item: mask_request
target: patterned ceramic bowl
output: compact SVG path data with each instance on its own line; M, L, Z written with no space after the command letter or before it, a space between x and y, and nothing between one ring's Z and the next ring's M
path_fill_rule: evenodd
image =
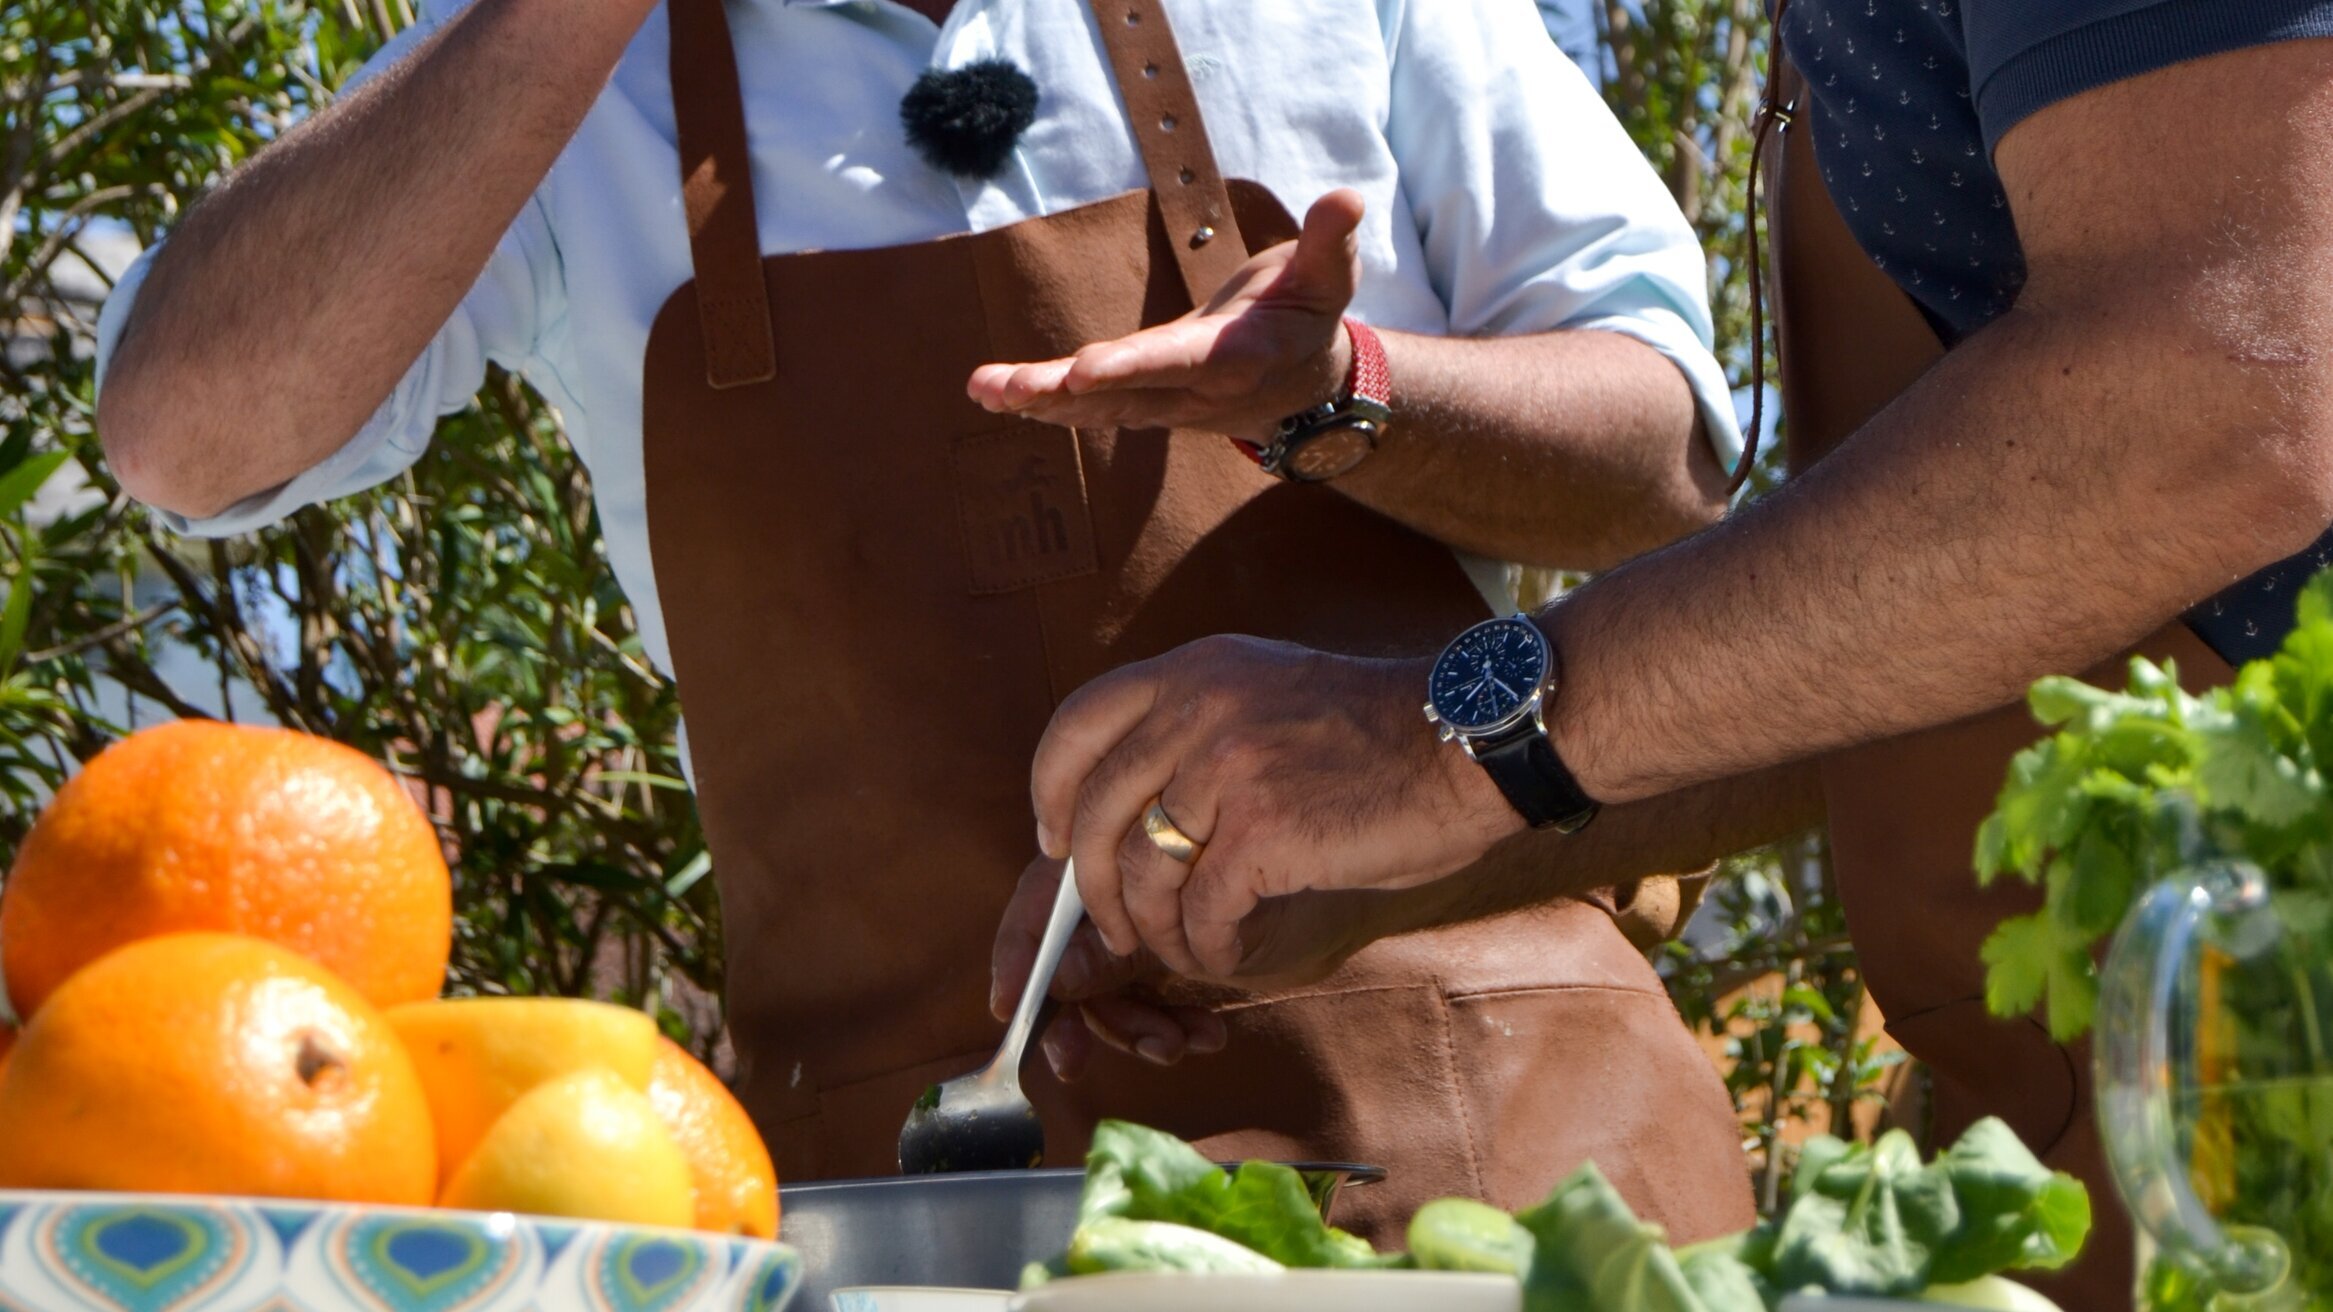
M0 1312L604 1312L782 1312L800 1284L800 1258L785 1245L700 1233L489 1214L182 1196L0 1191Z

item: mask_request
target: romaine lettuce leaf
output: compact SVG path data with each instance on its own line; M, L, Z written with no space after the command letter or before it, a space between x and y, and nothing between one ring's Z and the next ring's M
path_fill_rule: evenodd
M1406 1234L1414 1263L1421 1269L1504 1274L1521 1277L1530 1269L1535 1245L1533 1234L1504 1211L1485 1203L1466 1198L1445 1198L1428 1203L1413 1216Z
M1928 1277L1931 1284L1961 1284L2004 1270L2056 1269L2073 1260L2091 1225L2090 1200L2082 1184L2043 1165L2004 1122L1989 1117L1973 1125L1936 1163L1950 1182L1959 1205L1961 1223L1934 1256Z
M1772 1268L1777 1235L1774 1224L1762 1223L1749 1230L1687 1246L1678 1250L1679 1262L1689 1285L1710 1312L1762 1312L1777 1305L1780 1296L1767 1277Z
M1721 1249L1702 1248L1679 1253L1679 1264L1688 1285L1706 1312L1763 1312L1774 1300L1773 1292L1754 1269L1734 1253Z
M1516 1220L1535 1237L1534 1256L1524 1283L1524 1312L1720 1312L1703 1306L1687 1281L1659 1226L1641 1221L1591 1162L1560 1183L1545 1203L1518 1214Z
M1874 1145L1835 1150L1838 1140L1816 1144L1814 1162L1799 1170L1795 1197L1780 1227L1774 1258L1774 1282L1784 1290L1816 1286L1831 1292L1885 1295L1910 1295L1926 1285L1933 1258L1962 1222L1951 1180L1943 1171L1922 1164L1912 1137L1900 1130L1887 1133Z
M1198 1228L1166 1222L1100 1217L1077 1227L1065 1260L1068 1271L1078 1276L1123 1271L1165 1271L1224 1274L1259 1274L1281 1271L1283 1265L1225 1237Z
M1248 1162L1228 1173L1185 1142L1160 1132L1122 1122L1106 1121L1097 1127L1088 1159L1088 1177L1080 1208L1080 1228L1104 1218L1169 1222L1204 1230L1240 1244L1276 1262L1291 1267L1377 1268L1395 1264L1399 1258L1379 1255L1361 1238L1326 1225L1301 1176L1286 1165Z

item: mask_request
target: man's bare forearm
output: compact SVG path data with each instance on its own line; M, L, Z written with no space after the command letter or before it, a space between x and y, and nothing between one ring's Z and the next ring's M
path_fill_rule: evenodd
M1619 569L1561 601L1544 616L1563 655L1565 682L1551 724L1561 751L1592 796L1623 801L1957 718L2015 700L2035 677L2087 668L2243 574L2306 546L2324 527L2324 480L2311 466L2307 412L2331 402L2299 367L2237 360L2140 303L2176 290L2139 284L2124 302L2022 308L1962 346L1826 460L1748 513L1698 538Z
M1493 558L1566 568L1597 569L1708 523L1722 508L1722 475L1700 435L1694 398L1685 376L1658 351L1619 334L1583 329L1504 338L1447 338L1381 333L1392 374L1396 418L1375 455L1333 484L1345 494L1434 538ZM1350 368L1349 339L1339 326L1360 277L1354 237L1364 213L1359 193L1339 188L1311 204L1298 239L1257 252L1208 304L1181 318L1051 360L983 365L968 379L967 393L987 409L1065 426L1200 429L1258 443L1269 439L1284 417L1330 397Z
M2028 264L2017 307L1958 347L1812 470L1717 530L1635 562L1576 592L1548 615L1566 671L1550 726L1566 760L1592 795L1622 801L1951 720L2015 700L2036 676L2091 667L2242 576L2307 547L2333 519L2333 287L2314 274L2333 254L2323 201L2333 150L2320 125L2333 110L2333 43L2293 40L2176 65L2065 100L2022 121L1995 151ZM2160 131L2192 111L2210 120L2193 134Z
M136 496L169 509L203 517L286 480L325 458L361 426L449 317L600 91L629 39L652 6L647 0L478 0L399 63L264 151L188 215L156 257L111 360L99 420L114 471Z
M1342 492L1437 539L1485 556L1565 569L1598 570L1705 526L1722 513L1725 477L1703 435L1691 389L1675 366L1651 347L1612 332L1581 330L1502 338L1442 338L1384 332L1399 418L1377 453L1335 484Z
M1804 761L1606 809L1594 823L1576 833L1526 832L1496 846L1475 866L1432 883L1390 893L1351 895L1379 899L1373 922L1376 936L1481 919L1651 876L1697 871L1727 856L1799 834L1823 820L1823 801L1817 765Z

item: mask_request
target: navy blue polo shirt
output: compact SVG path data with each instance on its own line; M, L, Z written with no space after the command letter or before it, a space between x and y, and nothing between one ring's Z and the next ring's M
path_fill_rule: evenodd
M2333 0L1789 0L1778 33L1815 106L1813 151L1825 181L1851 231L1876 262L1906 292L1949 348L2012 306L2025 277L2024 257L1991 153L2003 135L2027 116L2073 95L2186 60L2282 40L2333 35ZM2294 595L2315 569L2333 563L2333 532L2308 552L2242 582L2187 615L2198 634L2231 662L2267 654L2291 628Z

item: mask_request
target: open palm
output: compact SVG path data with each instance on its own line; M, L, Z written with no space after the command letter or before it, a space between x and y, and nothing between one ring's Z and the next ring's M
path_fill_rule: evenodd
M1252 257L1207 304L1175 320L1117 339L1087 345L1071 356L1042 362L985 364L972 374L967 393L991 412L1016 414L1069 427L1163 427L1204 429L1259 443L1270 438L1283 418L1333 397L1343 381L1351 351L1340 321L1352 299L1359 271L1355 235L1364 210L1359 194L1341 189L1322 197L1308 212L1299 238Z

